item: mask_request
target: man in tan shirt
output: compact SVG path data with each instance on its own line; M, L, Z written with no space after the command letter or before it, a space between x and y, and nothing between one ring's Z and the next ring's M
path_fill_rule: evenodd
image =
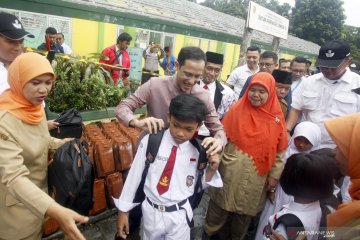
M187 93L193 94L205 103L210 113L206 117L204 122L206 126L210 131L210 135L216 139L205 138L203 144L205 147L212 144L208 151L213 154L218 153L227 142L226 136L222 125L219 120L212 100L210 94L197 84L203 73L206 58L204 53L199 47L183 47L180 52L175 67L178 73L174 76L156 77L152 78L143 85L139 87L135 93L120 102L115 111L116 116L125 126L137 127L151 133L156 132L166 126L168 126L167 117L168 110L171 99L180 94ZM146 104L147 108L147 118L140 120L136 119L133 112Z

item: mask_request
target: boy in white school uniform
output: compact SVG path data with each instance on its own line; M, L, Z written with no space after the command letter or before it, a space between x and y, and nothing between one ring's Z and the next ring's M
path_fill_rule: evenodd
M145 181L144 187L145 199L142 203L134 201L135 194L140 184L143 171L145 167L147 147L148 143L149 135L147 135L141 140L132 166L126 181L120 198L114 200L119 212L117 225L119 236L125 239L129 232L128 212L141 203L142 205L143 221L144 225L141 239L190 239L190 232L189 221L192 221L193 213L188 198L193 195L198 173L198 168L199 152L190 141L201 125L208 111L204 103L195 96L188 94L181 94L171 100L168 117L169 123L169 129L165 130L155 159L150 165ZM208 161L208 165L201 180L203 189L208 186L219 187L223 185L219 172L217 171L219 163L219 157L217 154L211 155L207 154Z

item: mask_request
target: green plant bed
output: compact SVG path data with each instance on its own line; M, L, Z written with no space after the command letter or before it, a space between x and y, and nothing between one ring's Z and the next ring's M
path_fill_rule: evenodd
M135 91L139 81L130 78L130 89L126 89L123 85L123 81L120 79L115 87L109 71L105 69L100 65L95 63L98 59L82 59L74 57L69 58L60 55L56 57L52 64L57 78L54 84L54 86L47 99L50 107L50 111L57 112L61 112L71 108L75 108L79 111L87 111L100 110L109 107L115 107L122 99L126 97L129 91Z
M82 116L83 121L89 121L96 120L114 118L115 116L115 112L114 114L115 108L116 107L110 107L106 109L95 110L85 111L80 111L80 115ZM52 120L58 118L59 114L60 113L51 112L51 111L47 109L46 111L47 113L47 118L48 120ZM144 106L141 108L136 110L135 113L136 114L142 114L146 113L146 106Z

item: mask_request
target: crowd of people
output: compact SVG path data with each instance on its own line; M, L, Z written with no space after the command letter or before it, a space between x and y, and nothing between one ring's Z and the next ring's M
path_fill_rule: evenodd
M294 239L319 239L332 236L336 239L358 239L360 235L360 175L360 76L349 69L352 59L349 43L333 39L321 46L315 65L320 72L312 75L309 69L311 62L300 55L291 60L279 59L275 52L263 51L255 46L248 47L246 54L246 64L235 69L225 83L218 80L224 64L224 54L204 51L197 47L182 47L176 60L170 47L164 49L159 45L152 42L144 52L145 64L142 85L132 94L118 104L115 111L116 118L125 126L143 129L133 164L119 199L113 199L119 210L117 228L119 237L126 238L130 233L129 216L135 207L141 206L143 221L141 239L189 239L193 218L193 211L190 200L200 185L210 197L205 218L203 239ZM41 239L43 218L51 217L58 222L65 235L71 239L84 239L75 222L86 223L88 218L57 204L47 193L47 157L49 149L55 149L71 139L60 140L50 137L48 130L52 127L46 121L43 104L56 78L49 61L38 53L23 53L23 41L25 37L35 37L25 30L16 16L1 11L0 36L0 217L0 239ZM121 33L115 44L102 51L109 58L101 60L107 65L116 65L121 69L109 68L114 82L127 80L130 63L127 47L133 38L127 33ZM38 48L61 53L72 51L63 43L64 35L48 27L45 42ZM150 138L157 134L163 134L156 156L149 155ZM134 111L145 105L147 109L147 117L140 119L135 116ZM203 150L209 162L204 167L199 160ZM165 69L167 76L156 76L159 65ZM145 196L140 202L136 197L140 187ZM200 145L194 138L202 140ZM249 237L252 228L254 233Z

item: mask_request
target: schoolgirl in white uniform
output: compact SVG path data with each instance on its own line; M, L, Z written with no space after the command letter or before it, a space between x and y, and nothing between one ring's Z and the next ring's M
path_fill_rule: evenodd
M283 206L283 209L271 216L268 221L269 223L268 227L264 227L264 232L263 239L271 239L271 230L276 220L285 214L292 214L298 217L304 227L304 231L311 234L306 236L308 240L317 239L316 233L319 229L320 222L322 213L319 200L329 197L333 192L333 178L334 178L332 169L328 162L328 159L323 158L318 155L314 154L299 153L291 156L287 161L285 165L284 170L280 178L280 184L286 194L294 196L294 200ZM280 224L275 230L286 239L296 236L297 232L293 232L294 229L286 229L284 225Z
M293 135L289 142L289 146L286 153L285 158L288 159L291 155L302 152L307 153L311 151L317 150L320 145L321 139L321 132L319 127L315 124L311 122L306 121L300 123L295 127ZM279 211L283 208L283 205L287 204L292 201L293 201L293 197L286 194L283 190L279 184L275 192L275 197L273 202L267 199L264 209L262 212L256 234L255 240L259 240L263 239L263 231L264 227L268 224L268 220L270 216Z

